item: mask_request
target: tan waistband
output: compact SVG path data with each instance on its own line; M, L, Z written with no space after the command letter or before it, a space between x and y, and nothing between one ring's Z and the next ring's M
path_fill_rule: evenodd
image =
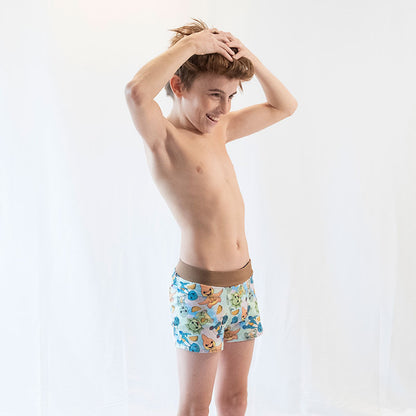
M251 259L241 268L228 271L214 271L193 266L185 263L180 259L175 269L177 274L184 279L209 286L234 286L242 283L248 280L252 276L253 272L251 263Z

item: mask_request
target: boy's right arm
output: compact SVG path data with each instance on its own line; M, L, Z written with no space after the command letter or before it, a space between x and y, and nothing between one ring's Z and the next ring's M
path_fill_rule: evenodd
M142 67L125 87L125 94L129 110L136 128L142 137L151 149L155 149L158 145L164 141L167 135L167 126L168 120L164 117L160 108L154 99L161 90L170 79L178 68L196 52L193 40L187 35L166 51L150 61Z

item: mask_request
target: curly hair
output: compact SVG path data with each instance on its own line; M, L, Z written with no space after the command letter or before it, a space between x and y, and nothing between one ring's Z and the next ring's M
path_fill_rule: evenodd
M175 75L178 75L185 89L189 90L197 76L202 73L212 73L225 76L230 79L240 79L239 88L242 92L243 90L241 81L250 81L254 74L254 67L250 59L244 56L232 62L219 53L210 53L212 54L198 55L194 54L176 70ZM179 28L169 29L169 30L177 33L171 38L169 49L184 37L209 28L206 23L201 20L192 18L196 23L192 22ZM165 90L167 95L174 98L174 94L170 86L170 80L165 84ZM239 50L234 47L230 47L236 54Z

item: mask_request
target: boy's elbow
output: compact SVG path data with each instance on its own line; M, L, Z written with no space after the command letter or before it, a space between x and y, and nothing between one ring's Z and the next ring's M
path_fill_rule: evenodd
M132 95L133 92L135 88L134 89L134 85L132 81L131 81L125 85L125 90L124 88L125 95Z
M298 106L297 101L294 106L293 106L289 112L289 115L293 115L293 114L296 110Z
M125 90L124 90L126 98L134 101L137 102L141 100L142 94L139 87L138 87L137 83L130 82L125 86Z

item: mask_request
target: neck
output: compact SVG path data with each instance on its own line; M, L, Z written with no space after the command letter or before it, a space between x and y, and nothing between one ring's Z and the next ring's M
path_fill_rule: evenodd
M174 106L171 111L170 115L167 118L176 128L183 129L190 131L195 134L200 135L205 135L195 128L178 109Z

